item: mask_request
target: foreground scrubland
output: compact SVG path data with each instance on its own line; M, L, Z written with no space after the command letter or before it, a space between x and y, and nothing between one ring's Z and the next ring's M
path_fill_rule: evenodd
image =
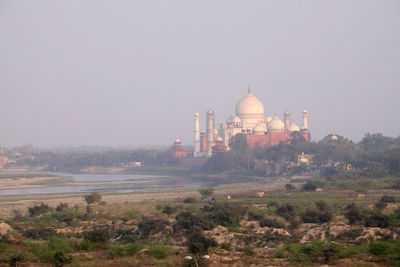
M37 202L22 209L16 209L8 216L4 216L0 228L0 261L2 266L42 265L57 266L196 266L196 262L201 266L275 266L299 265L364 266L400 266L400 242L398 238L400 231L400 191L386 188L394 178L381 179L364 179L348 181L341 178L340 182L330 179L315 179L311 181L291 181L277 185L260 197L256 195L259 190L243 185L241 190L233 190L230 194L228 189L200 190L202 196L196 192L186 193L167 200L150 199L140 202L131 202L127 197L125 202L111 202L112 196L102 196L96 193L81 196L81 201L76 204L50 201ZM361 180L368 184L361 193L357 186ZM312 191L318 186L322 186L323 192ZM350 189L342 188L345 182Z

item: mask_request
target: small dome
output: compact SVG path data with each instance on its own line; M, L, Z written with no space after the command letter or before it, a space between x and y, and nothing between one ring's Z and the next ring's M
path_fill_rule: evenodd
M255 127L254 126L252 130L255 135L264 135L267 130L266 125L265 123L261 123L257 124Z
M338 139L339 138L335 135L332 135L330 138L331 141L337 141Z
M174 143L177 144L181 144L181 140L180 139L176 139Z
M227 120L227 123L241 123L241 119L237 116L235 115L230 116Z
M300 128L296 123L292 122L289 127L288 130L290 132L300 132Z
M271 122L272 118L271 116L266 116L264 120L265 123L267 123Z
M269 128L272 130L284 130L285 128L285 127L284 123L280 120L278 116L274 116L271 121L269 125Z
M237 103L235 111L236 111L236 115L240 116L253 115L260 115L264 116L264 107L261 101L251 93L249 93L246 95Z
M223 139L222 138L218 136L216 139L216 142L221 143L223 142Z
M235 115L234 117L233 115L232 122L237 123L241 123L241 119L237 116Z

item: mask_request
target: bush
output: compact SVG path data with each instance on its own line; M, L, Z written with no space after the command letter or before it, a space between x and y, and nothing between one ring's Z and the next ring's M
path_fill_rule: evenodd
M333 243L326 243L319 241L312 241L311 243L305 244L291 244L284 246L283 250L289 252L289 259L293 262L299 262L305 264L310 265L311 262L315 262L322 261L326 264L337 258L341 258L346 256L345 254L346 248L340 245ZM285 255L281 252L280 253L281 255Z
M216 247L217 243L214 239L204 236L200 231L196 231L194 232L188 236L188 240L187 245L190 252L195 254L202 253L208 253L209 248Z
M161 218L154 218L144 217L140 222L138 226L138 231L141 238L148 238L149 236L162 231L168 226L170 225L169 221L166 220Z
M364 221L364 226L369 227L374 227L385 228L389 227L389 220L388 216L375 212L371 212L371 213L367 215Z
M400 241L396 240L398 241L396 241L392 243L383 241L371 242L368 247L368 252L375 255L379 257L378 261L384 262L388 265L395 266L400 266Z
M33 207L29 207L28 210L30 216L32 217L40 215L47 212L51 210L49 206L47 204L41 203L40 205L36 205L36 203Z
M17 263L22 262L32 261L32 255L25 251L14 251L9 257L5 259L5 263L9 263L9 266L25 266Z
M113 258L118 257L120 257L131 256L138 253L143 247L139 242L135 242L127 245L116 244L110 247L108 251L109 257Z
M285 185L286 190L291 191L295 190L297 188L295 186L289 183Z
M198 201L196 199L192 197L187 197L189 198L186 198L182 201L185 203L195 203Z
M111 237L110 233L109 233L108 229L102 228L94 228L94 229L84 232L83 231L83 236L84 240L89 241L95 243L106 243Z
M211 208L210 213L211 218L215 224L225 226L239 226L241 218L242 218L245 213L245 209L241 206L237 204L221 203L215 203L213 207Z
M248 212L248 220L252 221L253 220L259 221L260 220L264 218L265 214L265 213L262 209L255 207L251 207L251 208Z
M281 220L283 219L279 220L278 218L268 217L262 218L259 222L260 227L266 227L279 228L283 228L285 227L285 223Z
M295 210L293 206L287 203L283 204L277 208L276 213L277 215L282 217L288 220L295 216Z
M350 224L353 224L357 222L361 222L364 218L364 212L354 203L349 203L345 208L345 215L344 213L345 218L349 221Z
M23 232L23 235L28 238L33 239L47 239L52 236L56 235L56 231L52 228L44 227L38 227L40 228L35 228L29 229Z
M164 207L162 212L168 215L170 215L177 212L178 208L177 206L172 206L168 204Z
M198 228L202 230L208 230L212 229L215 225L206 215L202 214L194 214L188 211L184 211L180 213L175 216L176 221L173 228L175 232L178 231L182 228L191 232L196 228Z
M164 259L172 255L172 248L168 246L160 244L154 244L144 253L147 255L154 258L159 259Z
M100 203L102 198L100 194L96 192L92 193L88 195L85 195L83 198L86 202L88 205L96 202L99 203Z
M61 237L51 237L47 246L41 246L37 244L32 244L32 252L43 262L50 262L57 266L62 266L71 262L71 258L68 253L72 252L71 243L69 239Z
M254 256L255 254L254 248L253 247L249 245L245 245L243 249L244 254L248 256Z
M213 194L214 190L214 188L202 188L204 189L199 189L198 191L202 196L204 198L208 196L211 196Z
M385 203L392 203L396 202L393 196L383 195L380 200L380 202Z
M379 256L388 255L386 254L390 253L390 249L392 248L392 244L388 242L383 241L380 241L376 242L372 242L369 244L368 251L370 253Z
M304 185L303 183L302 190L305 191L315 191L315 190L317 187L314 183L308 180Z
M56 207L56 211L60 212L61 211L62 211L67 208L68 208L68 204L66 203L61 203Z
M94 249L95 245L94 243L88 240L82 240L77 247L79 250L92 251Z
M302 214L302 221L305 223L318 223L320 224L331 221L333 217L330 205L325 201L320 200L314 203L316 207L316 209L310 209L306 210L306 212Z

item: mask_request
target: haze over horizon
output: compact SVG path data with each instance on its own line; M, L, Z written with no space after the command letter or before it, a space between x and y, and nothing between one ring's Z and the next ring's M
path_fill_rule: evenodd
M381 1L364 0L350 1L200 1L54 1L2 0L0 4L0 89L2 122L0 133L0 146L16 146L28 143L38 147L61 146L80 146L170 145L177 138L182 139L184 145L193 144L193 117L195 112L200 112L201 128L205 128L205 114L208 108L214 109L217 124L230 116L240 98L246 94L249 82L254 94L263 102L266 114L282 116L287 109L296 123L301 125L302 108L307 107L312 140L319 140L331 132L359 141L368 131L396 137L400 135L400 104L400 2L395 0Z

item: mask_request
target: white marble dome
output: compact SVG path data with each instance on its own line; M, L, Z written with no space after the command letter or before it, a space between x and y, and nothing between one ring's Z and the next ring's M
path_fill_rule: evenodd
M237 104L235 110L236 115L240 118L243 125L243 128L250 129L251 129L255 126L260 122L264 121L264 106L259 99L249 92L249 93L242 98Z
M264 118L264 107L261 101L251 93L249 93L246 95L237 103L236 108L236 115L240 116L243 115L263 115Z
M272 116L267 116L264 118L264 122L266 123L270 123L272 119Z
M300 128L296 123L292 122L289 127L288 130L290 132L300 132Z
M281 119L277 116L274 116L271 121L269 125L270 130L275 131L281 131L285 130L285 126Z
M234 115L232 115L232 116L228 118L227 122L230 123L240 123L241 121L241 120L238 116Z
M262 122L263 123L258 123L252 130L254 135L264 135L267 130L266 124Z

